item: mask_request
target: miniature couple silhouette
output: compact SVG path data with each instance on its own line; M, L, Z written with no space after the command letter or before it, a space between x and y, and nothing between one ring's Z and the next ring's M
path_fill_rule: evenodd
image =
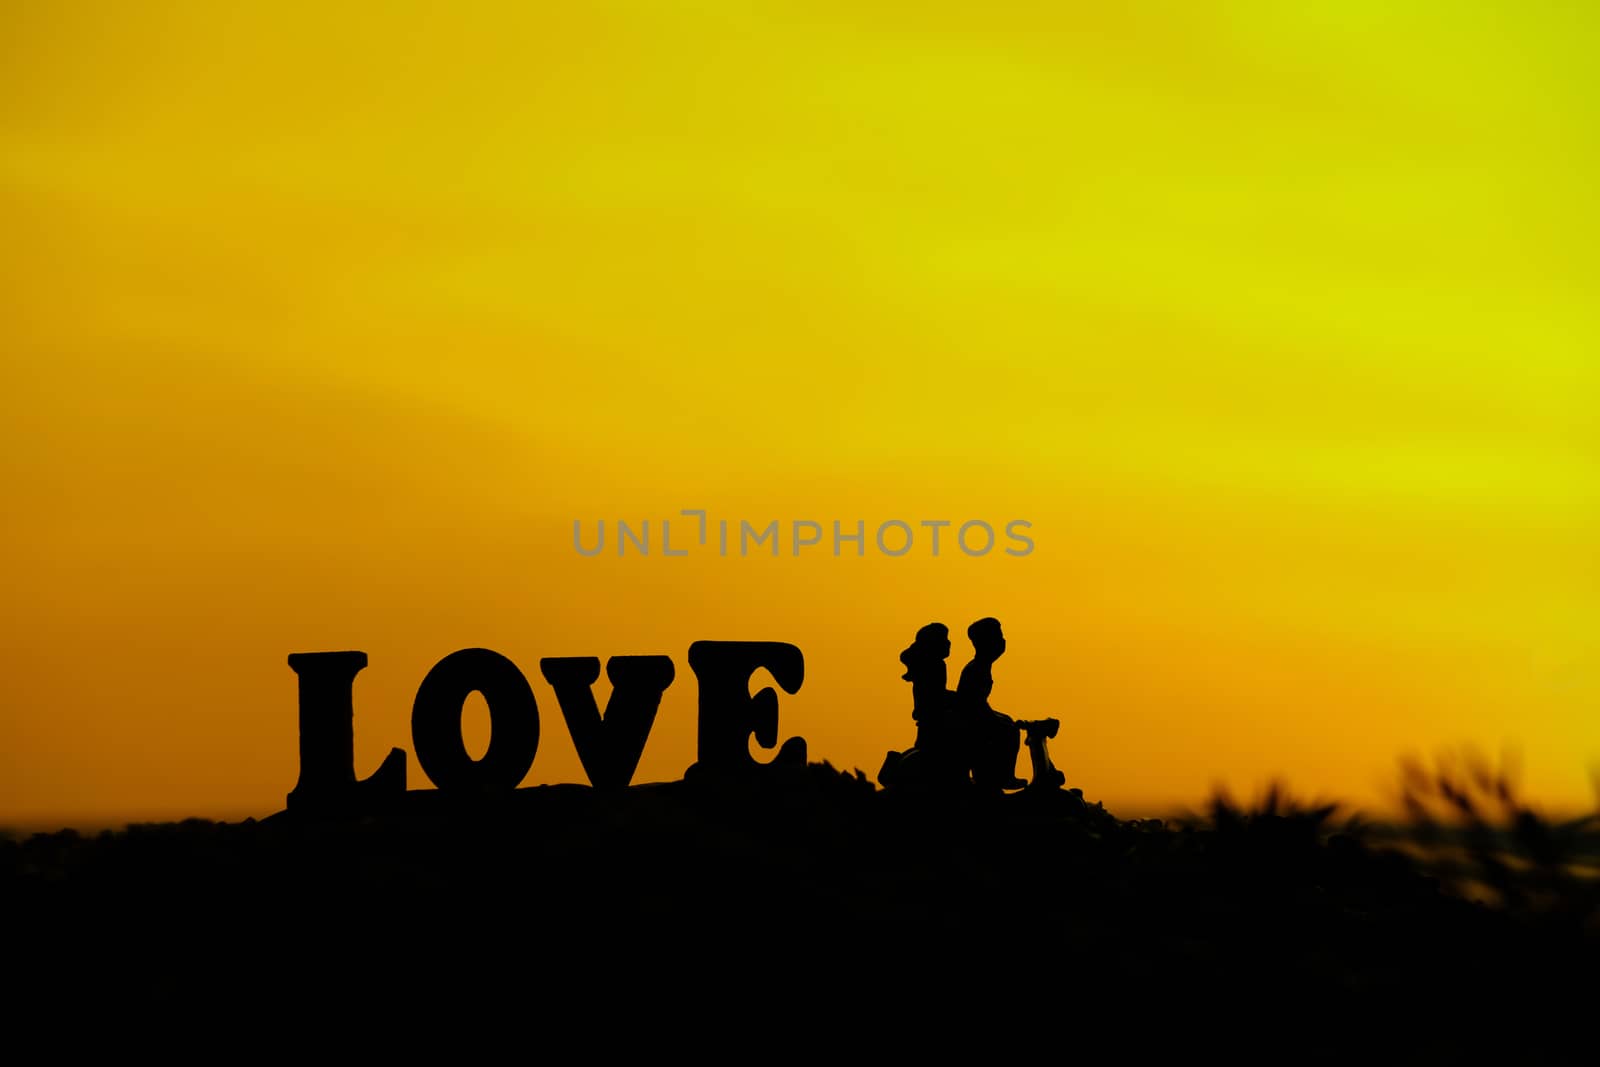
M1060 723L1055 719L1020 721L991 708L989 700L994 685L992 667L1007 648L999 620L988 616L971 624L966 631L974 650L973 659L963 668L955 692L948 691L946 661L952 650L947 626L933 622L919 629L912 645L899 654L906 671L902 678L912 683L913 717L918 729L914 746L903 752L888 752L878 780L885 787L956 787L968 785L990 792L1025 788L1031 784L1015 775L1022 733L1027 733L1034 772L1032 787L1054 790L1064 784L1064 777L1051 763L1045 747L1046 738L1055 736Z

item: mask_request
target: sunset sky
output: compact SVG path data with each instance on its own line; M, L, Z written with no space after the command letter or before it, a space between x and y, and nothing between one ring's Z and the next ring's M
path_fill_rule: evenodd
M1517 749L1527 790L1552 807L1592 804L1600 719L1600 8L1580 3L920 3L86 4L0 1L0 428L5 498L1 826L276 812L297 777L295 652L361 648L371 659L355 685L357 773L410 740L411 699L428 668L452 650L482 645L508 655L532 681L545 727L529 783L584 781L540 657L666 653L678 666L635 780L676 779L694 758L696 686L685 653L698 638L793 641L806 653L805 685L781 703L781 734L806 736L812 757L869 773L914 735L899 653L929 620L952 628L951 684L969 655L966 624L992 614L1007 629L992 704L1016 717L1059 716L1053 755L1071 783L1121 815L1196 806L1219 781L1246 795L1278 775L1299 792L1380 805L1400 754L1464 745ZM576 553L572 524L672 519L676 545L694 507L737 524L816 520L830 533L799 555ZM924 547L886 557L871 532L887 519L991 523L1001 540L987 556ZM831 554L832 521L867 523L867 554ZM1009 520L1031 522L1032 553L1004 555ZM472 705L466 726L481 752L485 715Z

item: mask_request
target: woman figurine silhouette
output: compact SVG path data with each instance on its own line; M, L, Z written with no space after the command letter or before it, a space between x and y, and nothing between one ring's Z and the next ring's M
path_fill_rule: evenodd
M912 716L918 727L914 747L903 753L889 752L879 775L879 782L886 787L893 785L924 785L957 781L966 777L965 761L961 757L952 693L947 689L947 667L945 662L951 651L948 628L941 623L931 623L918 630L913 644L900 653L900 662L907 668L901 678L912 683L913 709Z
M900 654L900 661L907 668L902 678L912 683L913 707L912 716L918 727L916 748L925 752L933 748L944 747L951 737L950 696L947 687L947 667L945 662L951 651L948 628L940 623L930 623L919 630L913 643Z

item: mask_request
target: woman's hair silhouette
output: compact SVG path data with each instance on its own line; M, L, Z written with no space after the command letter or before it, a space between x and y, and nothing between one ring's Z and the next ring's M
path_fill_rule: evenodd
M900 654L900 661L907 669L902 679L914 682L928 680L932 669L936 667L943 669L944 660L949 656L951 649L947 627L943 624L935 622L926 625L917 631L914 642Z

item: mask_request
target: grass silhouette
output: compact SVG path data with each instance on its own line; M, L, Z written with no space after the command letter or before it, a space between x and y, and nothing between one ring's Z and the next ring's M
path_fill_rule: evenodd
M879 790L862 774L815 763L770 789L669 782L608 794L577 786L533 787L500 805L328 821L281 815L232 825L193 820L84 836L68 831L0 842L0 894L9 902L8 1001L36 1020L60 1010L218 1013L245 1002L291 1028L300 1005L337 1005L335 1026L365 1020L539 1019L539 1030L585 1040L672 1032L692 1020L698 1054L736 1055L780 1041L791 1054L809 1037L844 1055L1023 1053L1139 1061L1202 1053L1287 1063L1584 1063L1593 1047L1587 1012L1599 990L1593 819L1557 823L1521 803L1510 778L1473 764L1406 770L1407 824L1363 823L1332 802L1300 800L1279 782L1247 804L1218 791L1205 812L1178 820L1120 820L1076 791L910 796Z
M1497 767L1471 749L1439 757L1431 770L1414 757L1401 761L1399 796L1407 817L1402 826L1402 839L1410 843L1421 867L1457 893L1490 902L1520 919L1579 936L1600 933L1600 812L1561 820L1540 812L1521 796L1509 759Z

